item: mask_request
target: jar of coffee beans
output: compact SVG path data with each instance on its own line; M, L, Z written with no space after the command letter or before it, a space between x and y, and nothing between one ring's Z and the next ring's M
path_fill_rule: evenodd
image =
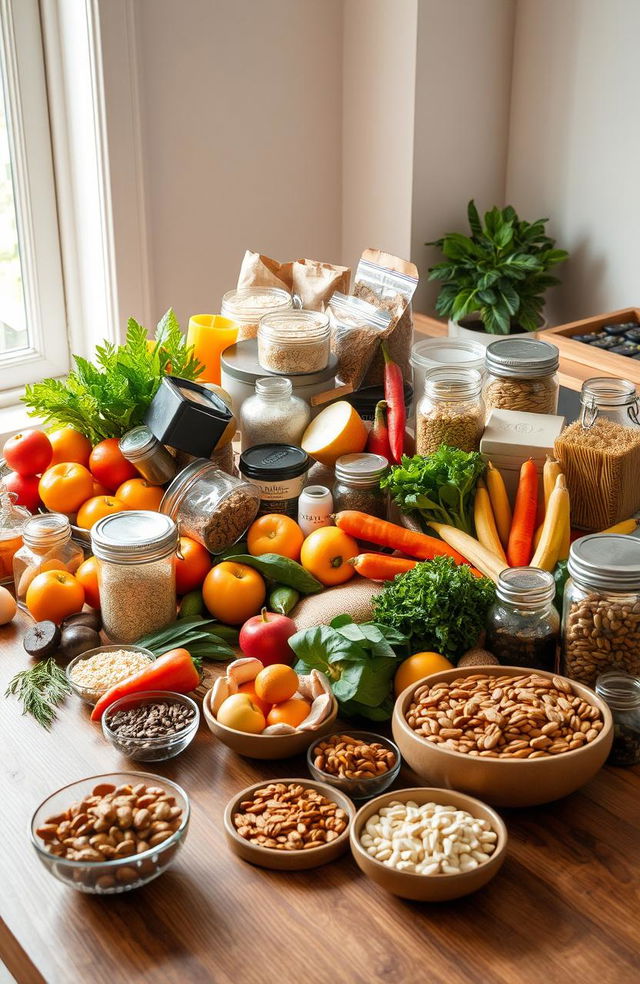
M354 453L341 456L337 459L335 467L335 483L333 487L333 501L335 511L356 510L381 519L387 519L387 492L380 489L380 480L389 465L385 456L371 453Z
M487 638L487 647L496 657L502 665L512 665L551 672L555 672L560 623L559 613L554 606L555 582L552 573L533 567L508 568L500 573L496 589L497 600L488 613Z
M608 705L613 715L614 731L613 745L608 760L612 765L623 766L631 766L640 763L640 678L614 670L599 675L596 682L596 692Z
M428 455L436 451L442 444L467 452L478 451L485 424L485 408L481 393L483 377L477 369L444 367L430 370L425 377L424 394L417 407L416 416L416 452L421 455Z

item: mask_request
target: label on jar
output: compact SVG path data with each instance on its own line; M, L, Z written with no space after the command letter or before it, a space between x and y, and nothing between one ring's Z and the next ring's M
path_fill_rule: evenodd
M298 499L306 483L306 473L294 478L276 482L269 482L252 479L253 483L260 489L261 500L258 515L277 513L288 515L295 519L297 518Z

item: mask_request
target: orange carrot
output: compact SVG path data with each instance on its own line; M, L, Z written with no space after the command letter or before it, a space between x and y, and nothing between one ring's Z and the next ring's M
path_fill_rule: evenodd
M188 693L198 687L200 675L188 650L179 647L166 653L142 669L113 686L100 697L91 714L91 721L99 721L105 710L114 702L122 697L146 691L156 690Z
M419 562L415 560L411 560L378 553L362 553L348 561L362 577L380 581L392 580L396 575L413 569Z
M466 559L458 552L442 541L428 535L411 531L390 522L373 517L365 513L353 510L344 510L333 516L336 526L357 539L396 550L421 560L431 559L436 556L450 556L458 563L467 563Z
M537 468L533 459L528 459L521 467L512 523L507 548L507 558L510 566L528 566L533 554L533 539L536 527L536 522L538 491L538 475Z

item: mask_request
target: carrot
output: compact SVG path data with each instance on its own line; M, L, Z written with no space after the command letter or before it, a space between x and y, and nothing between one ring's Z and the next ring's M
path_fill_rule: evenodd
M390 446L393 462L400 465L404 449L406 418L406 411L404 399L404 384L401 368L391 358L384 343L381 346L384 359L384 393L387 406L387 423Z
M200 677L190 653L182 648L169 651L136 673L115 685L98 700L91 715L92 722L100 720L105 710L114 702L120 698L132 694L153 690L187 693L198 687Z
M348 561L362 577L380 581L392 580L396 575L413 569L420 561L394 557L386 554L370 553L362 553Z
M533 459L529 459L522 464L515 504L513 518L507 549L507 557L510 567L527 566L530 562L533 552L533 541L536 525L538 490L538 475L537 468Z
M411 531L390 522L373 517L365 513L353 510L344 510L333 516L336 526L357 539L396 550L421 560L431 559L435 556L450 556L458 563L468 563L462 555L442 541L428 535Z
M387 403L383 400L376 404L373 424L368 436L366 448L367 452L379 454L386 458L390 464L392 459L386 415Z

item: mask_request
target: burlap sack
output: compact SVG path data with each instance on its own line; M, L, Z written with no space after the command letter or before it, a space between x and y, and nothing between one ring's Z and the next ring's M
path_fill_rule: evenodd
M346 584L331 588L316 595L306 596L294 609L291 616L299 630L311 628L316 626L329 624L337 615L348 614L358 623L369 621L373 618L372 598L382 590L383 584L361 579L354 579Z

